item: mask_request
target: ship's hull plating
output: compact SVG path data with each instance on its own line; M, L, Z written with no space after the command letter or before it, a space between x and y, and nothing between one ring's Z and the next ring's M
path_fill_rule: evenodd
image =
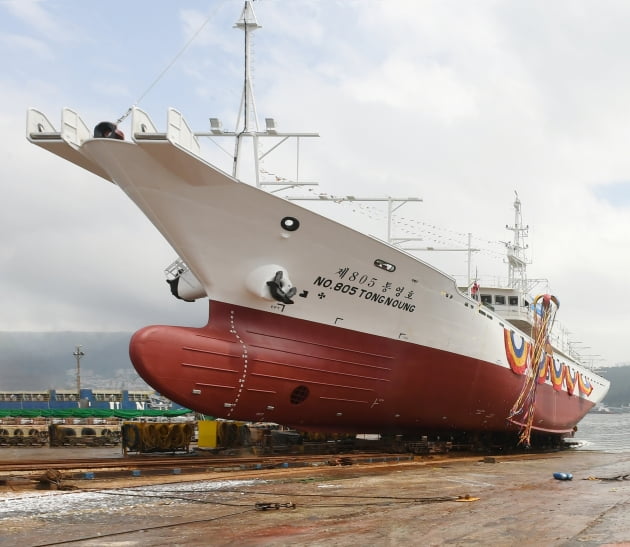
M209 324L202 328L151 326L138 331L131 341L130 352L133 363L140 375L157 390L178 403L209 415L248 421L270 421L305 429L360 432L451 431L504 431L518 428L506 419L522 387L523 377L509 368L440 350L218 302L212 302ZM568 433L594 404L585 398L552 389L551 384L538 385L534 426L538 430L560 434Z

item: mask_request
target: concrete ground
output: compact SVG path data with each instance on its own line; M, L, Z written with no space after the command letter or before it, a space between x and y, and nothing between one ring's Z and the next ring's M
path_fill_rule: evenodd
M178 477L145 478L104 481L75 481L80 490L65 492L21 492L0 489L0 545L167 546L237 545L248 546L355 546L428 545L539 546L571 545L592 546L630 543L630 479L630 453L567 452L544 455L420 459L413 463L332 467L296 468L193 475L189 483ZM555 471L573 473L572 481L560 481L552 478Z

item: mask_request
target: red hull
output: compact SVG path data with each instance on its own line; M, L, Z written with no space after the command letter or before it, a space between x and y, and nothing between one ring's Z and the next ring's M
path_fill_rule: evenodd
M218 302L212 302L209 324L202 328L151 326L140 330L133 336L130 346L131 359L139 374L157 391L185 407L216 417L248 421L268 421L303 429L359 432L504 431L517 429L506 419L525 379L507 368L467 357L426 347ZM538 386L534 429L560 434L568 433L593 405L587 399L555 390L547 383Z

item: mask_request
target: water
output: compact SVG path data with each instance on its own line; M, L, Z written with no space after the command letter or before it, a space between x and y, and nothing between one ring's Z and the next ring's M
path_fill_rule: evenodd
M600 412L591 412L585 416L583 420L578 424L578 430L573 439L580 443L578 449L612 452L630 452L630 412L617 414Z

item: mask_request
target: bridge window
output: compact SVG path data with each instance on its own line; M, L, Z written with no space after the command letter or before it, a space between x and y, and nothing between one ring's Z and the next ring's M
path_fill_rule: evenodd
M492 304L492 295L486 294L481 294L481 302L484 304Z
M509 296L508 299L509 305L512 306L518 306L518 300L519 300L518 296Z
M495 304L501 305L505 305L506 300L504 295L495 295Z

